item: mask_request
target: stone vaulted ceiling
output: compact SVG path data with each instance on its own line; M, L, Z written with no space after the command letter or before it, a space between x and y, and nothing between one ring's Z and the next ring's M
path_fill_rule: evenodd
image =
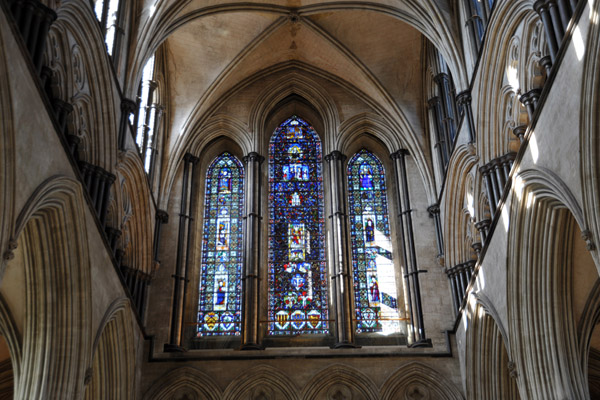
M456 80L461 86L462 70L454 68L460 55L451 25L450 9L445 1L402 0L370 2L349 1L343 2L285 1L226 3L218 1L193 0L189 1L148 1L142 10L136 55L133 61L139 74L146 58L161 45L166 49L169 113L170 148L176 153L181 152L190 133L201 118L212 112L217 104L254 76L277 66L293 63L317 73L326 73L329 80L341 85L376 112L402 127L409 127L406 142L423 149L423 86L424 44L426 40L432 41L448 61ZM131 77L131 82L139 81L138 77Z

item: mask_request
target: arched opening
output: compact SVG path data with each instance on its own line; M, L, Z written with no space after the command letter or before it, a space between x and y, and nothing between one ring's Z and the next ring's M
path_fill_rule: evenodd
M6 340L4 336L0 336L0 400L8 400L13 399L14 389L14 376L12 363L9 348Z
M272 136L269 154L269 277L268 288L269 300L267 333L272 336L307 334L325 334L329 332L327 271L325 249L322 163L321 140L312 126L295 115L280 124Z
M0 302L0 324L11 354L14 367L15 383L15 398L74 398L82 396L85 370L90 354L90 341L91 291L87 237L81 226L84 220L81 185L67 178L55 178L40 186L34 193L17 219L17 225L12 237L18 237L15 258L7 264L6 273L0 289L4 301Z
M469 398L480 399L490 399L494 398L510 400L520 400L513 363L509 356L506 346L505 337L494 319L481 304L477 303L474 308L469 309L469 330L467 335L467 391Z
M524 180L529 178L530 183L523 192L518 194L522 198L509 232L508 297L513 299L509 304L508 314L512 354L514 358L516 375L521 393L524 397L535 399L560 398L587 398L587 379L581 361L581 338L577 333L577 326L584 304L597 277L592 266L586 260L585 243L582 239L577 217L579 213L576 204L568 192L549 177L539 177L528 171L520 174ZM531 183L536 180L544 184ZM561 200L556 199L557 194L561 196Z
M121 399L134 398L135 367L133 359L134 346L131 327L132 322L130 317L131 311L128 303L113 315L103 328L102 332L96 343L92 367L86 373L86 384L85 399Z

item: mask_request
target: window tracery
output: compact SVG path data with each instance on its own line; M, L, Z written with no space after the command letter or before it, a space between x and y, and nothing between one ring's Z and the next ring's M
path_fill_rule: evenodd
M348 165L348 186L354 283L355 310L357 322L357 332L374 332L395 333L400 331L397 288L387 206L387 198L384 167L375 155L364 148L353 156Z
M244 170L239 161L232 155L226 152L214 160L207 171L201 271L198 306L198 321L197 336L212 336L239 335L241 327L241 278L243 255L243 194Z
M269 276L268 335L290 335L306 333L317 334L328 334L328 299L324 239L324 222L321 142L316 132L307 122L293 115L276 129L271 139L269 151L269 213Z

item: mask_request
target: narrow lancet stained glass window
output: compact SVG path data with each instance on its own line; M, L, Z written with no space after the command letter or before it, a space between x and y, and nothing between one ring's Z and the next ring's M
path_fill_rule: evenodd
M348 165L348 181L354 286L355 304L357 323L357 332L379 332L387 334L399 332L400 328L397 300L397 287L393 261L390 236L384 168L378 158L367 150L363 149L353 156Z
M207 171L201 274L200 282L197 336L239 335L241 320L241 277L243 250L243 189L244 173L242 165L234 156L226 152L214 160Z
M269 265L269 319L268 334L273 335L291 335L308 333L321 334L328 333L328 316L327 285L323 230L324 223L323 210L323 195L321 142L317 134L309 124L300 118L293 116L278 127L274 133L270 143L269 180L270 184Z

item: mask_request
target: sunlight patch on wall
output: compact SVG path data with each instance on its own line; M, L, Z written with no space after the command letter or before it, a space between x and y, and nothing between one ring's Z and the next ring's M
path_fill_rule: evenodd
M532 159L534 164L538 164L537 163L539 156L539 148L538 146L536 137L535 132L532 132L532 133L529 140L529 148L531 152Z
M581 33L579 26L577 26L574 30L572 39L578 61L580 61L583 59L585 52L585 46Z

